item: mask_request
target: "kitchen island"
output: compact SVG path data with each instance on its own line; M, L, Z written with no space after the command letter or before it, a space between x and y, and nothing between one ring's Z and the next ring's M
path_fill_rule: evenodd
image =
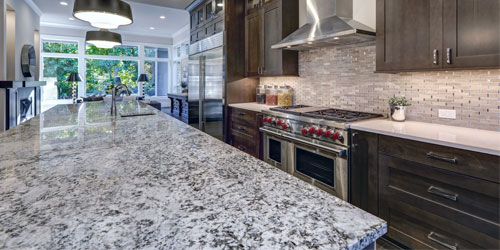
M117 104L119 112L128 114L154 112L155 115L131 117L110 116L110 103L100 102L57 106L26 122L0 135L0 249L102 249L106 248L133 249L141 248L164 249L242 248L247 249L362 249L370 246L388 230L386 222L331 195L246 154L146 105L134 101Z

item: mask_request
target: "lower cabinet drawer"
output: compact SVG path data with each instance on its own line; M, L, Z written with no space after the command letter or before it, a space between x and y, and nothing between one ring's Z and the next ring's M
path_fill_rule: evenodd
M231 128L233 131L237 131L241 133L252 137L254 136L258 136L258 132L257 128L233 121L231 127Z
M247 136L242 136L235 134L233 134L233 146L244 152L245 152L257 158L259 158L258 149L257 145L255 143L251 138L247 138Z
M412 249L499 249L499 244L498 239L485 235L471 229L455 223L454 222L397 201L386 203L381 201L384 212L382 218L388 221L389 227L387 236Z
M413 248L438 248L430 243L438 241L451 242L455 245L459 245L463 248L497 248L500 230L498 222L500 210L499 203L499 185L495 183L393 157L379 154L379 190L380 198L379 215L389 222L389 226L393 228L392 236L396 240ZM409 238L414 238L419 242L408 243Z

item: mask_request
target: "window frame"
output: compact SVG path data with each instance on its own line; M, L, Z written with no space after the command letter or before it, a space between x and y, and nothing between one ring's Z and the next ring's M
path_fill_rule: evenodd
M123 41L124 46L138 46L138 57L124 56L86 55L86 46L87 44L84 37L59 36L40 34L40 45L42 49L43 41L59 42L73 42L78 44L78 54L40 52L40 61L39 70L41 80L43 77L43 61L45 57L70 58L74 58L78 59L78 70L83 81L78 83L78 96L86 96L86 65L87 59L115 60L132 61L138 61L138 76L143 73L145 73L145 61L153 61L155 64L155 81L158 81L158 62L164 62L168 63L168 68L167 91L170 93L173 88L174 78L172 69L173 61L173 46L171 45L136 42L131 42ZM157 56L158 52L156 50L156 57L145 57L145 47L159 48L168 50L168 58L158 58ZM155 98L158 93L158 82L155 83Z

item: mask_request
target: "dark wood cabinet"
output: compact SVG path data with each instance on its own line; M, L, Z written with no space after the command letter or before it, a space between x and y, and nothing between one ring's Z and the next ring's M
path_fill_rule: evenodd
M481 68L500 68L500 43L499 32L500 28L499 7L500 0L377 0L377 48L376 71L381 72L393 72L439 70Z
M445 248L466 249L498 249L500 245L500 188L499 183L500 157L491 155L388 136L380 135L359 131L352 131L351 170L352 195L351 200L353 204L382 218L388 222L388 230L387 237L407 247L415 249L441 249Z
M191 32L190 40L192 44L193 43L220 32L224 30L224 0L207 0L199 5L190 13L191 25L190 24Z
M271 46L279 42L298 28L298 0L273 0L265 2L263 6L248 10L245 27L246 69L247 77L264 76L298 75L298 52L294 51L272 49Z
M445 68L479 68L500 67L500 0L444 0L443 17L443 28L444 42L443 53L446 56L446 60L443 64Z
M229 132L230 144L238 149L247 153L257 158L262 159L263 152L262 147L262 135L259 129L262 125L262 114L258 112L251 111L237 108L229 107L229 111L230 119L229 123L230 125L228 130Z

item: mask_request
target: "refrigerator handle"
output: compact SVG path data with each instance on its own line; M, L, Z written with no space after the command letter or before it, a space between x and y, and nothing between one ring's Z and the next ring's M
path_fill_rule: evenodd
M206 61L206 57L204 56L200 56L199 60L200 60L199 66L200 68L199 73L200 71L199 78L200 76L199 83L199 127L201 131L205 131L206 118L205 115L205 104L204 106L205 100L205 93L206 73L205 69L206 67L205 63Z

